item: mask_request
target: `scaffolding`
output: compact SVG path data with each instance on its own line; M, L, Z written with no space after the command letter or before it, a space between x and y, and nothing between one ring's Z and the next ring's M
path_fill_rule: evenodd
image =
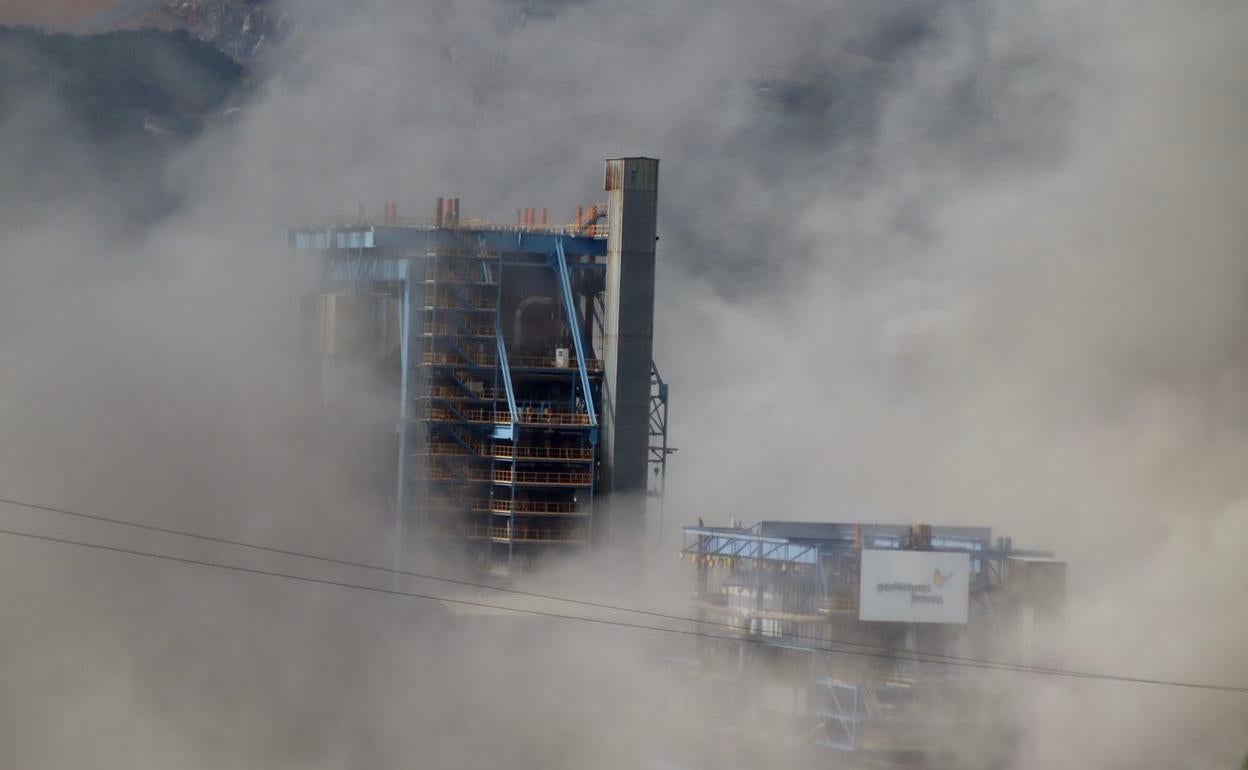
M587 545L591 536L593 495L596 487L597 436L593 405L600 391L601 362L586 360L581 347L569 343L584 337L578 313L565 314L558 334L541 339L550 354L524 349L516 331L505 328L502 308L522 315L525 301L551 305L549 280L532 280L525 272L548 267L572 301L563 304L575 310L575 296L562 235L555 234L553 255L507 254L492 249L479 237L475 249L431 247L426 258L424 292L434 300L425 304L414 424L418 449L414 454L412 513L422 530L479 544L479 561L496 572L532 561L531 546L573 547ZM523 289L512 291L512 275ZM593 261L578 262L592 270Z
M291 248L323 257L322 291L359 297L386 297L397 308L399 336L394 362L400 406L396 427L398 466L393 502L397 540L404 542L457 539L485 569L499 574L525 568L548 555L573 551L596 541L595 498L602 493L615 454L603 450L619 424L600 426L608 368L603 358L609 244L608 203L581 207L568 225L550 225L546 210L522 209L513 225L460 218L458 199L440 198L432 220L400 219L392 203L381 221L360 217L309 222L290 231ZM659 396L650 420L651 453L666 476L667 386L647 359ZM612 376L637 376L617 365Z

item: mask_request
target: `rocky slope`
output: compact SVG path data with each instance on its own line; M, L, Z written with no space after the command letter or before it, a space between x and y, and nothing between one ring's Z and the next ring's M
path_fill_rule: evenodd
M126 30L87 36L0 27L0 169L0 229L10 217L20 219L69 200L88 200L94 208L107 207L120 228L160 216L176 204L175 195L167 188L164 164L174 151L192 141L207 125L227 118L245 86L244 67L217 49L183 31Z
M0 0L0 25L28 25L51 31L91 33L143 28L169 30L185 30L200 40L209 43L238 61L248 63L261 56L271 42L285 32L290 24L289 14L277 9L271 0Z

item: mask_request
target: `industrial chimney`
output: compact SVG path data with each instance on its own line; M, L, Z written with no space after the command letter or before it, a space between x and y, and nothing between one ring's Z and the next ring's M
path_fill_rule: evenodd
M639 535L644 518L648 466L650 390L653 340L658 159L637 157L606 160L605 189L608 194L608 224L604 335L603 342L604 374L602 419L603 485L609 494L606 535L614 540L626 540Z

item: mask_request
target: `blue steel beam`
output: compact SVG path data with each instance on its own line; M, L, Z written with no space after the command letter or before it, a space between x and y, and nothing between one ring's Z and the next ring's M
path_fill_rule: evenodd
M377 226L379 227L295 228L289 232L290 243L298 250L322 251L351 249L357 253L389 249L401 249L426 254L440 250L461 251L465 249L461 233L476 235L478 247L500 254L532 254L545 256L554 252L556 242L563 239L566 252L571 255L606 256L606 240L553 232L536 232L501 229L457 230Z
M695 544L685 548L684 553L725 556L740 558L756 558L764 560L797 564L816 564L818 557L818 546L810 543L792 542L784 539L768 537L745 531L734 532L719 530L701 530L697 528L685 528L686 535L696 534L700 536Z
M466 366L471 365L482 366L479 364L475 364L475 358L466 351L456 342L454 337L442 337L446 344L453 352L457 354L467 362Z
M460 434L457 430L452 429L445 432L450 434L454 441L472 453L468 456L472 459L479 459L481 456L476 447L469 444Z
M413 329L414 315L411 311L414 298L409 262L405 260L401 268L403 284L402 325L400 332L400 408L398 426L397 466L394 515L395 523L395 563L401 559L402 542L404 537L403 524L407 506L407 482L406 475L408 427L410 392L410 375L415 357L412 345L417 336Z
M583 336L571 288L567 260L563 245L563 238L558 238L555 251L564 304L575 347L580 378L587 411L591 427L597 427L598 423L586 364L585 347Z
M462 389L467 396L480 399L481 397L475 395L472 389L458 374L454 368L448 368L443 372Z
M471 426L471 421L463 413L453 401L440 401L445 408L454 415L459 422L466 426Z
M514 436L515 426L519 413L516 402L505 344L501 329L496 322L496 334L498 353L498 364L503 377L510 417L510 430Z
M327 266L325 280L326 284L331 286L336 284L354 286L360 283L401 280L401 265L411 259L426 258L422 253L409 256L381 255L365 254L362 260L353 256L349 261L344 253L335 253ZM504 260L500 263L506 267L537 268L547 269L547 265L544 261L540 263L509 261ZM605 270L605 265L589 263L569 263L569 270L586 269ZM492 285L494 281L486 281Z
M827 552L851 552L858 549L853 545L834 543L817 543L765 536L749 530L732 530L713 528L688 527L683 529L686 537L695 536L695 542L683 549L683 553L751 558L802 564L816 564L821 549ZM1032 556L1042 558L1053 558L1052 552L1017 549L1006 550L953 547L937 547L932 550L945 553L966 553L976 560L992 564L1013 556Z
M735 550L732 551L731 555L739 557L746 553L750 549L756 546L757 544L745 539L734 542Z

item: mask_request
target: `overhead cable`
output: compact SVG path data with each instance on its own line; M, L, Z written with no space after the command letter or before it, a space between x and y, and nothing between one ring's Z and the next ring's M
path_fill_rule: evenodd
M315 584L508 612L525 615L685 636L766 645L769 641L755 637L735 637L688 629L664 627L624 621L516 607L467 599L378 587L208 561L6 529L0 529L2 535L172 562ZM1046 676L1152 685L1247 694L1248 687L1223 685L1051 669L1043 671L1003 666L989 666L964 661L915 659L911 656L813 646L791 646L790 649L879 659L898 660L975 669L1002 670Z

